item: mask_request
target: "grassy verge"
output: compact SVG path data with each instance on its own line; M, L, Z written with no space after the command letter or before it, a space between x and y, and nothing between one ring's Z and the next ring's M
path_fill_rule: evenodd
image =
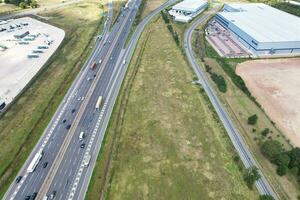
M60 102L74 79L91 50L90 45L93 44L93 36L99 31L101 15L102 10L98 9L98 2L94 1L89 1L84 3L44 14L48 18L48 22L65 30L66 36L61 46L35 79L28 88L0 119L0 134L1 138L0 143L1 147L0 152L0 196L2 196L9 185L13 180L16 174L26 159L50 120Z
M193 39L194 43L193 48L198 57L198 62L203 62L203 66L209 66L212 72L225 78L227 85L227 92L224 93L219 91L211 79L209 79L216 90L223 104L226 108L238 129L240 131L249 147L260 164L264 172L270 181L272 185L278 193L282 199L296 199L300 192L298 188L299 187L295 178L290 174L284 177L280 177L276 175L275 168L262 154L260 150L260 146L264 141L272 139L279 140L282 144L284 149L290 149L290 146L287 140L284 136L274 125L253 98L241 79L235 73L235 68L238 63L245 61L244 59L230 59L220 58L211 46L205 41L203 31L194 32ZM249 125L247 122L248 117L254 114L258 115L258 123L254 125ZM262 131L266 128L272 131L267 136L263 136ZM199 27L199 31L203 29L203 27ZM207 75L209 76L208 72L206 71Z
M300 11L299 6L295 5L285 2L278 2L271 5L276 8L284 11L297 16L300 17Z
M20 7L10 4L0 3L0 15L8 14L21 9L20 8Z
M239 199L255 199L257 195L256 191L250 191L243 180L241 170L233 159L235 152L223 128L215 114L211 112L210 105L204 93L199 91L199 87L191 84L193 75L184 58L161 18L147 27L140 40L129 69L127 78L122 90L118 105L127 105L116 109L111 121L111 125L108 130L106 139L116 134L111 156L112 160L106 179L106 184L104 188L103 197L109 199ZM104 175L97 174L97 178ZM109 150L104 149L102 153Z

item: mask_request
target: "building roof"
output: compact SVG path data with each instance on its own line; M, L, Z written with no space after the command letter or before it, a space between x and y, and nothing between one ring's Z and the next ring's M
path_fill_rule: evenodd
M207 3L207 1L199 0L185 0L181 2L172 7L172 9L179 10L187 11L191 12L195 12L199 10L198 9L202 6Z
M265 4L259 3L254 3L250 4L225 4L225 11L217 13L232 23L248 34L253 38L259 42L275 42L296 41L300 41L300 18L296 16L290 14L274 8Z

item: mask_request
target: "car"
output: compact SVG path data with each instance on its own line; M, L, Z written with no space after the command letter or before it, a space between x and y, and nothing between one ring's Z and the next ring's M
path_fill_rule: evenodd
M89 77L88 76L87 81L90 81L92 79Z
M61 122L65 123L66 121L66 119L65 119Z
M46 168L48 164L48 162L44 162L46 163L43 163L43 168Z
M35 200L37 195L37 192L34 192L32 196L31 195L30 200Z
M75 107L74 110L73 108L71 112L74 113L75 111Z
M55 191L53 191L49 197L50 200L54 199L54 197L55 197L57 192Z
M30 196L26 196L24 200L30 200Z
M71 124L70 124L66 126L66 128L68 131L71 127Z
M94 74L94 77L96 77L96 74Z
M82 143L80 146L80 148L84 148L85 147L85 143Z
M44 196L43 199L44 200L48 200L48 196Z
M85 138L85 134L82 130L79 135L79 140L83 140Z
M16 179L16 183L19 183L21 181L22 177L23 176L18 176Z

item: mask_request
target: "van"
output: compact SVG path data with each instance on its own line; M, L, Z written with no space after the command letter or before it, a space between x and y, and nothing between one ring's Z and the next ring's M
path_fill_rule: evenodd
M79 139L82 140L84 139L85 135L83 131L79 134Z

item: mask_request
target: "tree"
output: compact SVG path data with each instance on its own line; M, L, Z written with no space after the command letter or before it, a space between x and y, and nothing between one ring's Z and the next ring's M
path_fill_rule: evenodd
M279 166L281 165L286 166L288 166L291 160L291 159L287 153L285 152L283 153L277 154L274 159L274 163Z
M280 142L276 140L268 140L264 142L261 146L261 150L263 154L271 160L275 158L275 156L282 152L282 147Z
M253 115L249 117L248 118L248 124L251 125L255 125L257 122L258 117L257 116L255 113L254 115Z
M296 147L297 148L294 148L289 152L289 156L291 160L290 159L289 168L291 168L295 167L300 168L300 148Z
M265 195L260 195L259 198L259 200L274 200L274 198L270 195L269 195L263 194Z
M26 7L26 3L25 2L21 2L19 5L19 7L21 7L23 9L27 8Z
M258 171L257 167L253 166L255 167L251 167L247 169L244 175L244 180L245 180L247 184L250 189L253 189L253 184L254 186L255 181L259 180L261 177L261 176Z
M30 5L32 8L37 8L38 6L37 1L33 0Z
M279 176L283 176L286 175L288 168L286 165L279 165L276 170L276 172Z

